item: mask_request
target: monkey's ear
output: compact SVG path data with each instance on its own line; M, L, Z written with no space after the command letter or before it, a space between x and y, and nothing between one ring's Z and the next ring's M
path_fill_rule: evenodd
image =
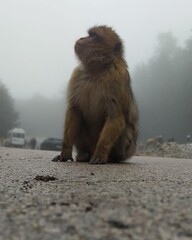
M114 51L117 53L121 52L122 50L122 43L121 42L117 42L114 47Z

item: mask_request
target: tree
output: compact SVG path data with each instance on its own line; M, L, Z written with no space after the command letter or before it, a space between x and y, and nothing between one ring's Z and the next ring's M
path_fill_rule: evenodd
M0 82L0 138L3 137L5 137L8 130L16 126L17 126L18 114L15 110L14 107L14 102L8 91L8 90L2 82Z
M173 36L172 32L167 32L163 33L160 33L158 36L158 43L156 51L156 55L159 57L163 57L163 56L168 59L174 57L174 56L177 51L178 46L177 45L177 39Z
M155 135L163 135L167 139L173 137L179 142L184 142L187 134L191 134L192 111L190 103L192 99L192 53L192 37L186 42L186 46L182 48L177 45L177 39L173 36L171 32L158 34L158 44L155 52L152 58L148 62L137 67L134 74L134 78L136 88L135 90L140 112L140 137L142 141Z

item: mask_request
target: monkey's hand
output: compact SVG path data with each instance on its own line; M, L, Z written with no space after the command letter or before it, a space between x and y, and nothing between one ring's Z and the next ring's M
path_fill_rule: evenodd
M69 160L73 161L75 160L71 157L64 158L62 155L58 155L51 160L54 162L65 162Z
M89 163L92 164L106 164L107 163L107 159L102 158L98 157L93 157L90 161Z

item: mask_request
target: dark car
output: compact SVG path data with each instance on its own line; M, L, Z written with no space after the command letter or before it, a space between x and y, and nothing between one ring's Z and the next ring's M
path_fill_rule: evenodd
M48 138L46 139L41 143L40 148L42 150L47 150L60 151L62 146L62 140L57 138Z

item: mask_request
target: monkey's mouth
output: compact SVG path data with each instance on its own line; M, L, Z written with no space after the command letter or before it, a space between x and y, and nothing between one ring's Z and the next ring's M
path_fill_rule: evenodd
M76 54L79 59L82 59L83 56L85 59L86 53L86 49L85 48L81 43L77 42L76 43L74 47L75 54Z

